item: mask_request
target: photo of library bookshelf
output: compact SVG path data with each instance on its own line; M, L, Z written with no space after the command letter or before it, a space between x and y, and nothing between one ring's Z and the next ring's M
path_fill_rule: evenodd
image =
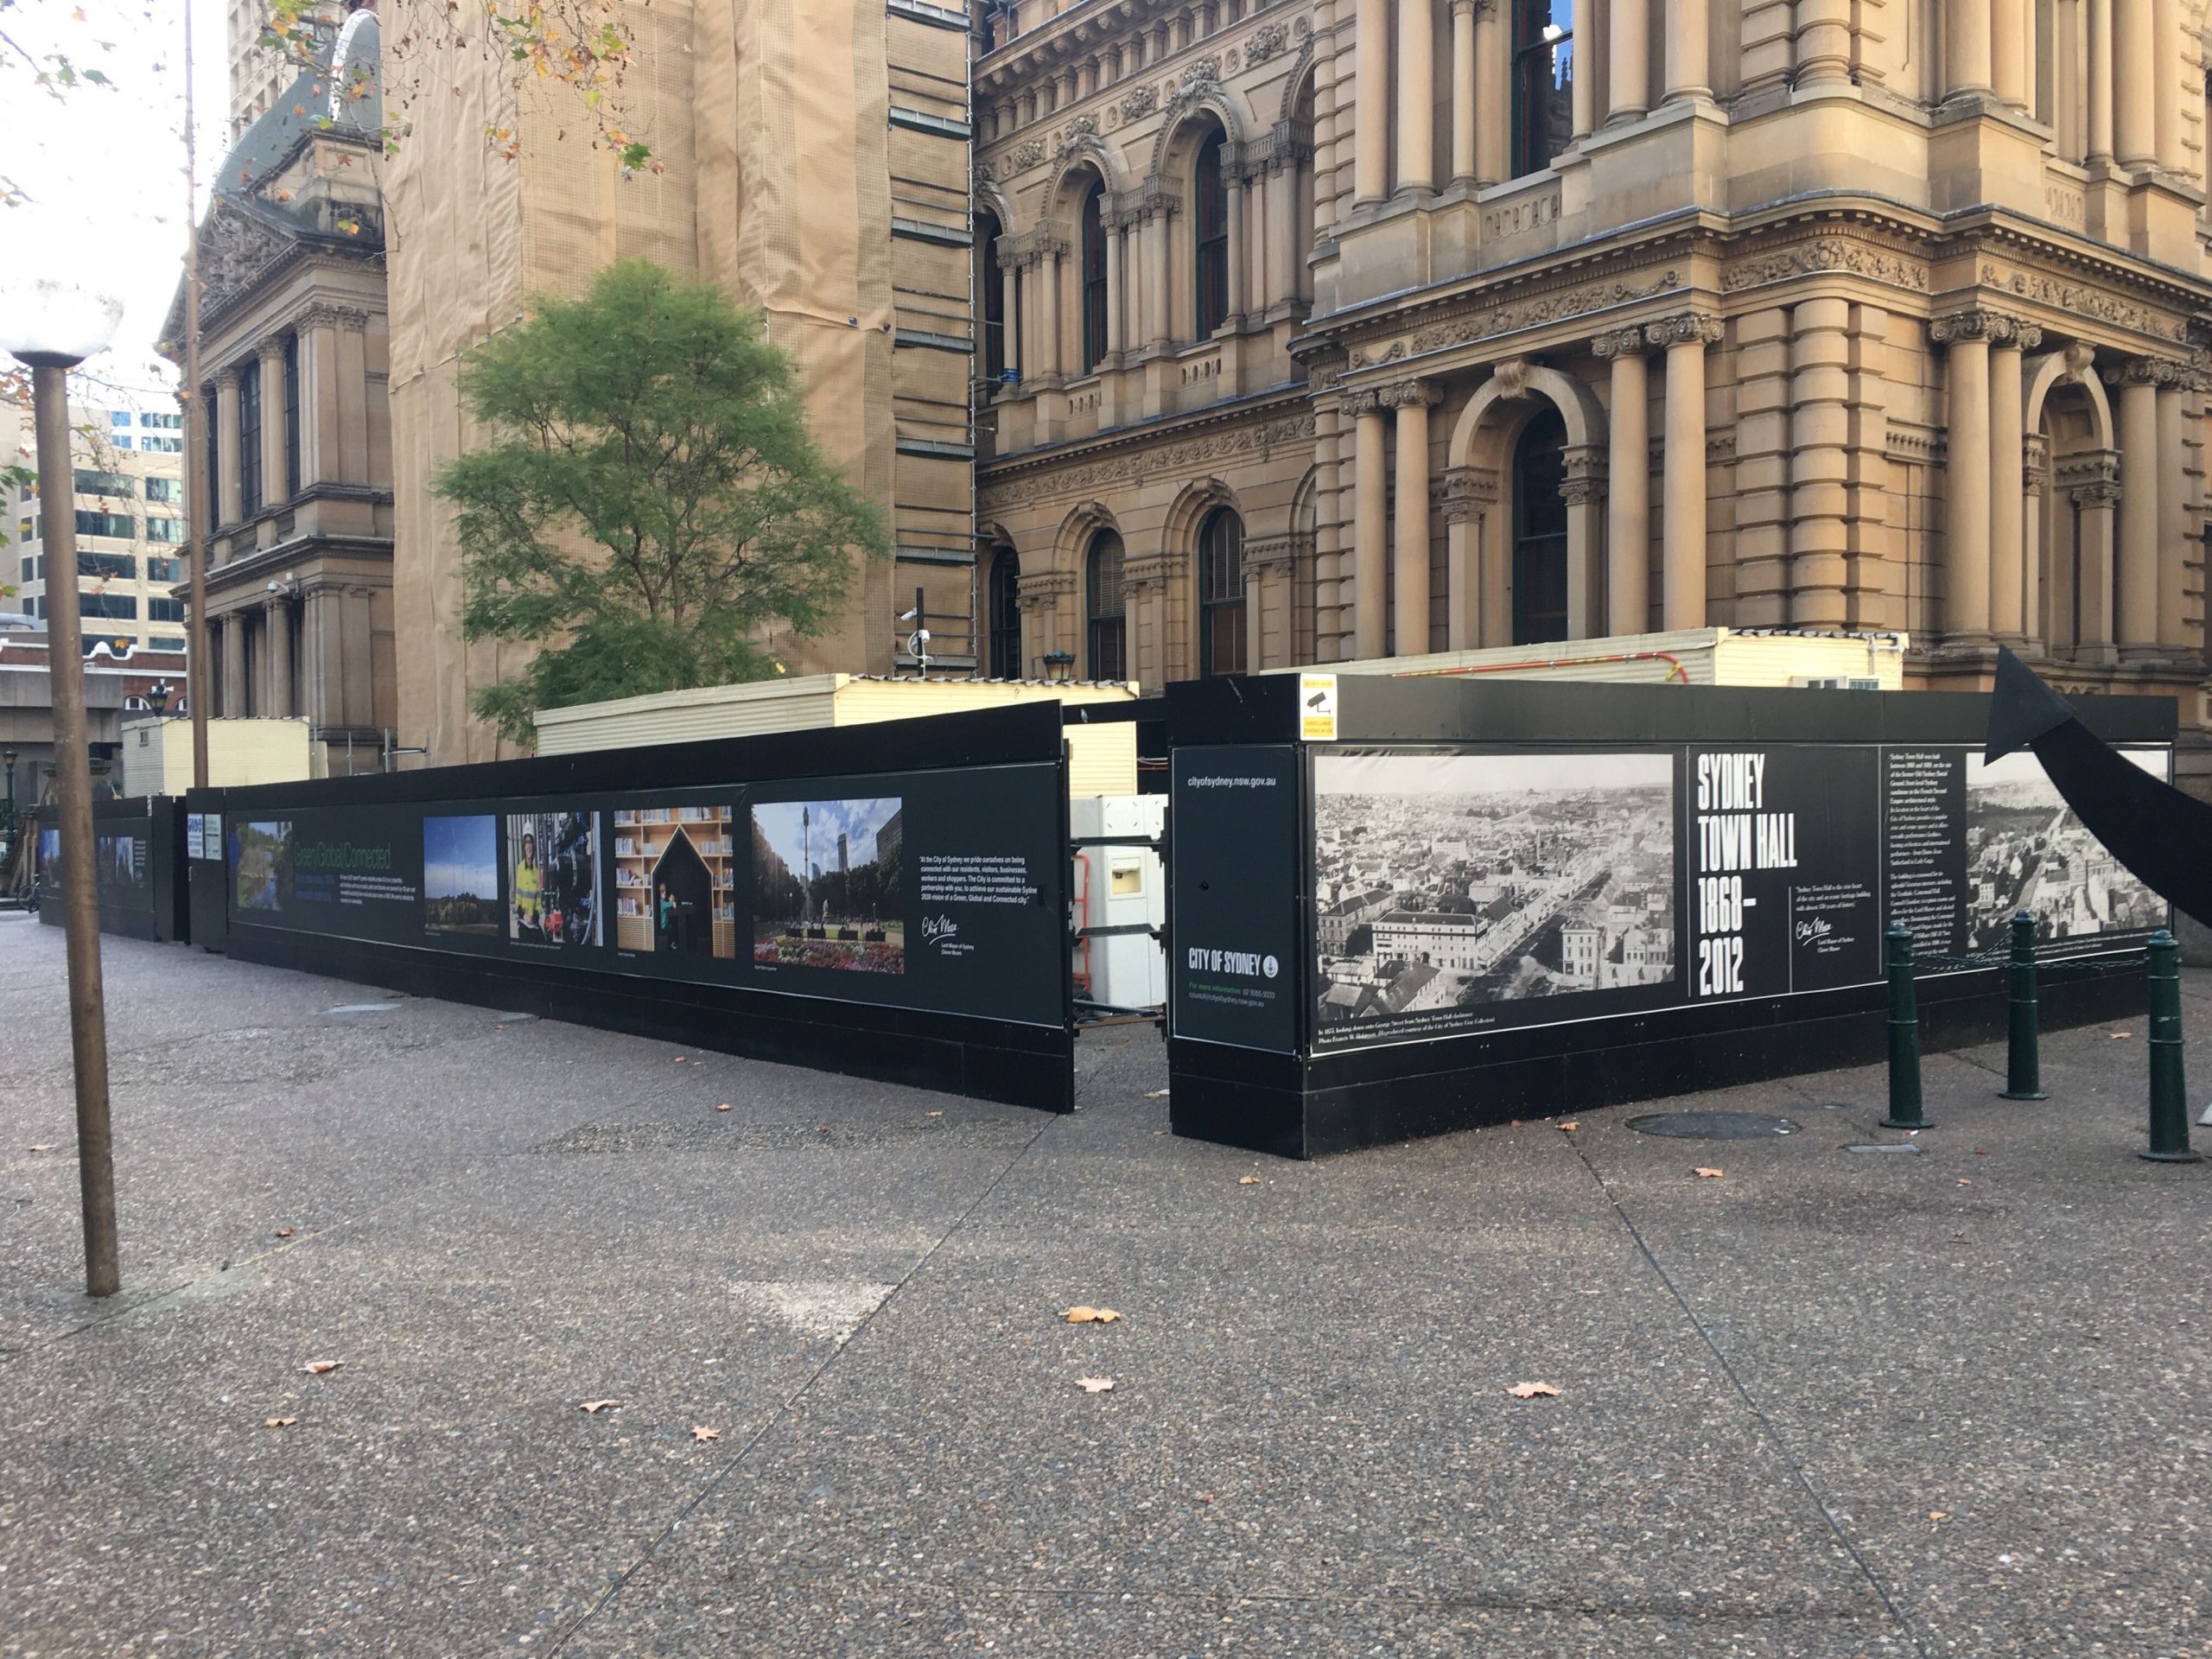
M616 944L620 950L734 959L737 933L733 888L732 807L725 804L649 806L616 810L613 814Z

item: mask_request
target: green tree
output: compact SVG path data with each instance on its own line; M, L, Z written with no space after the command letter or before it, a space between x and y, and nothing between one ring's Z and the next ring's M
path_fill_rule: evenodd
M459 506L466 638L532 641L542 647L522 676L479 690L474 707L512 741L531 742L535 710L607 698L762 678L781 669L760 639L772 624L802 637L818 633L838 613L856 556L880 556L888 547L879 514L822 455L810 439L789 359L721 289L639 260L608 266L580 300L540 299L530 321L479 346L465 365L461 389L472 411L499 440L457 460L439 476L436 491Z

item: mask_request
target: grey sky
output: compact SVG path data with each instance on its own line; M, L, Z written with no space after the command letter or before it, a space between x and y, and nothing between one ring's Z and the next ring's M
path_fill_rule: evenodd
M0 259L19 260L112 292L126 308L113 350L86 367L101 379L122 387L168 388L175 377L153 359L153 349L181 276L185 232L183 25L187 3L194 9L201 200L226 147L228 108L227 37L221 0L21 0L0 14L0 26L30 51L65 51L80 69L96 67L115 84L111 89L80 85L57 99L35 91L18 65L0 74L0 168L31 200L30 206L0 209Z

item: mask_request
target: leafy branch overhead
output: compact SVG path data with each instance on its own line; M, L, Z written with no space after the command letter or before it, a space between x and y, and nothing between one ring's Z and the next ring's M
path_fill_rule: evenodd
M519 156L524 105L537 89L574 92L593 135L593 148L613 150L624 171L662 169L649 144L621 125L617 110L626 73L636 61L632 35L613 0L383 0L378 9L382 38L381 89L363 73L342 74L335 89L343 107L359 116L380 89L387 114L381 131L386 150L394 150L410 135L424 99L461 96L454 68L471 60L497 67L500 101L497 115L485 123L482 135L494 152L511 161ZM260 0L266 9L262 47L282 53L302 71L321 71L329 66L331 0ZM561 105L539 99L546 112L557 114Z
M601 699L762 678L783 668L762 641L771 628L813 636L839 617L855 555L881 555L888 544L877 512L819 453L809 435L789 359L721 289L639 260L608 266L579 300L541 299L529 321L478 346L464 369L462 389L473 415L499 439L458 459L439 476L437 491L458 507L467 639L526 642L541 647L524 674L479 691L475 708L514 742L532 741L536 710Z

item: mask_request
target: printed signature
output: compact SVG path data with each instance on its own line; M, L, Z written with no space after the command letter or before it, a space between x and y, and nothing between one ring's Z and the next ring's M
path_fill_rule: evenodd
M935 918L925 918L921 924L921 936L925 944L951 938L957 935L958 931L957 924L946 915Z
M1799 921L1796 925L1796 938L1800 944L1826 938L1833 931L1832 924L1825 918L1815 918Z

